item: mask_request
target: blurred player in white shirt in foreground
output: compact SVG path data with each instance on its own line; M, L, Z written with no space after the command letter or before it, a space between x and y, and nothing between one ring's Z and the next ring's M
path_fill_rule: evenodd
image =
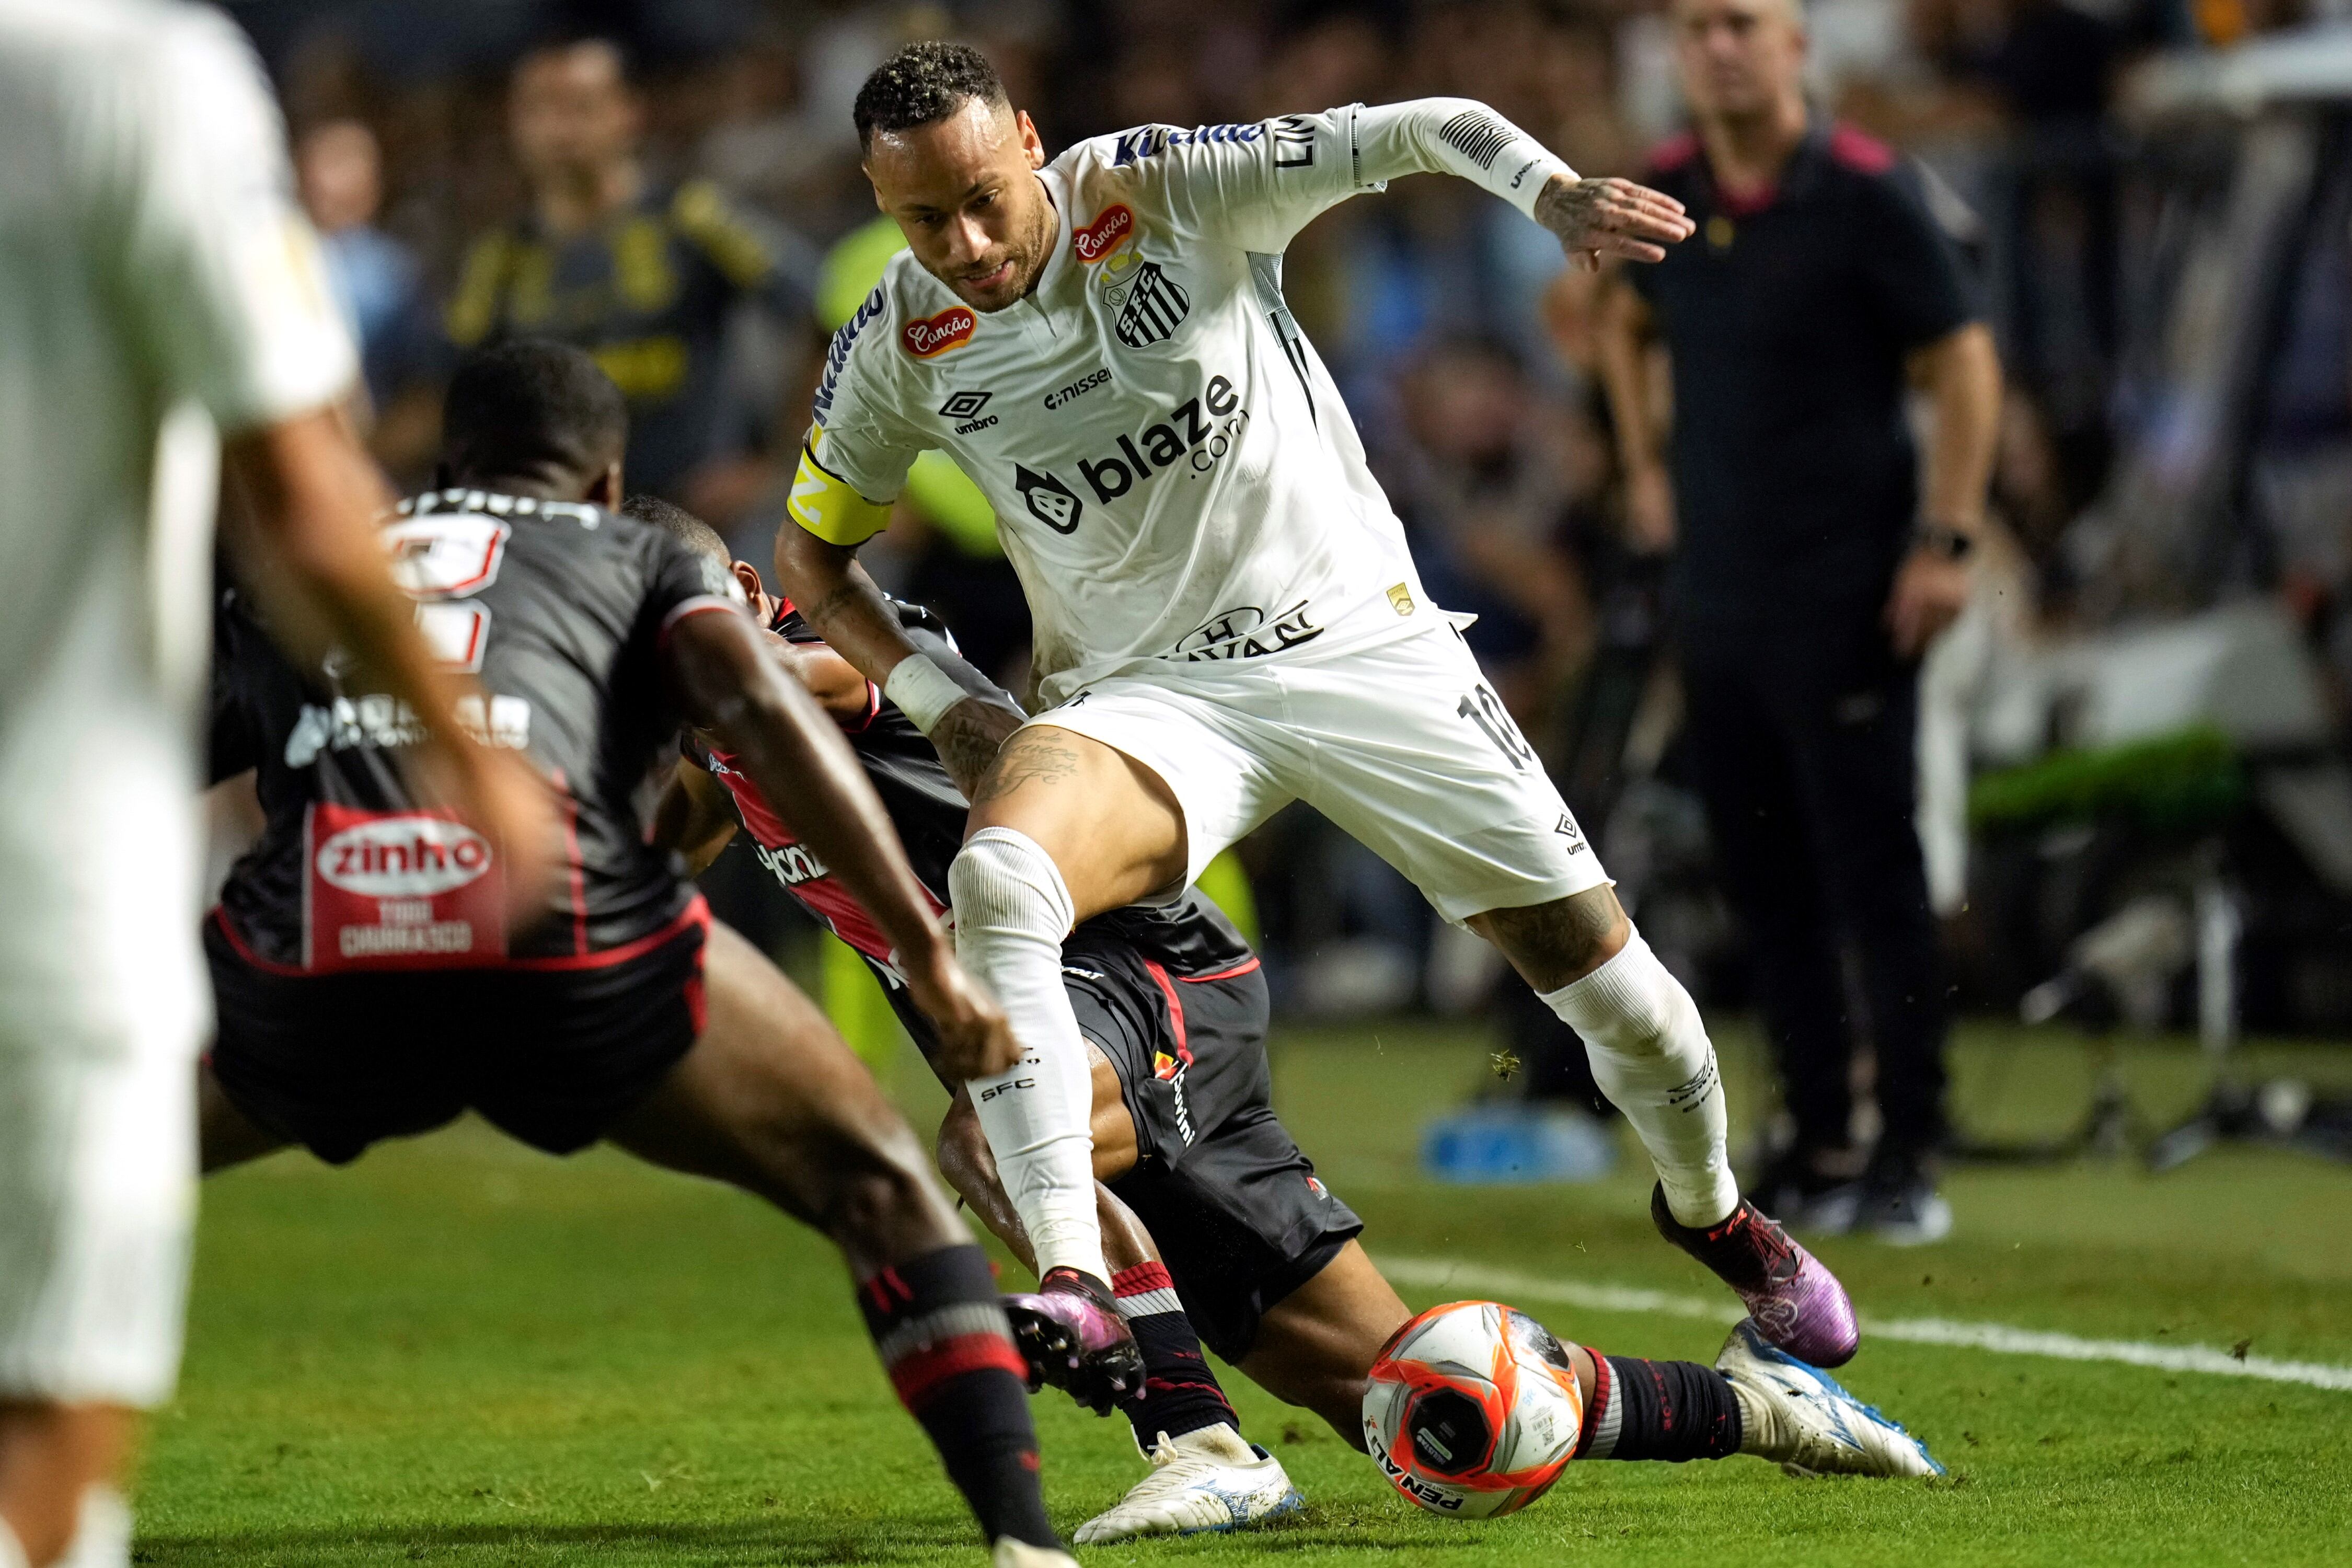
M0 0L0 458L9 487L0 504L0 1568L126 1563L130 1517L110 1484L138 1410L168 1398L177 1372L194 1180L194 1060L210 1024L199 953L196 721L208 641L215 442L250 516L235 542L279 636L307 658L354 658L437 734L427 763L445 798L507 846L516 909L531 898L551 822L540 785L520 763L468 742L452 718L465 684L436 671L386 570L372 522L389 500L333 410L355 374L353 353L320 281L312 237L291 205L282 127L256 62L236 30L215 13L159 0Z

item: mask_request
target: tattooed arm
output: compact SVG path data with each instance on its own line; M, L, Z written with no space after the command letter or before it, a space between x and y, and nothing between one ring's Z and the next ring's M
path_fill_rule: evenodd
M971 800L978 800L982 784L1004 743L1027 720L1019 710L977 695L957 704L941 718L929 737L959 789Z
M780 529L775 559L779 580L813 630L870 680L884 686L900 661L919 653L929 658L971 696L946 710L929 735L954 781L969 799L973 797L1002 744L1027 718L1004 692L940 639L911 632L848 548L832 544L800 529Z
M824 641L877 685L884 685L898 663L919 651L881 591L856 560L854 548L832 543L798 527L779 529L774 559L779 584L811 627Z

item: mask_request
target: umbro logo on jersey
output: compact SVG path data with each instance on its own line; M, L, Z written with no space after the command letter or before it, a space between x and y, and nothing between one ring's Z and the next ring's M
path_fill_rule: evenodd
M1580 827L1571 816L1563 812L1554 828L1555 833L1569 840L1573 847L1569 853L1580 852L1585 846L1583 836Z
M955 434L968 434L998 424L998 416L982 416L982 412L993 395L987 391L960 391L950 396L939 408L940 415L960 422L955 426Z
M1188 317L1192 303L1188 294L1155 262L1147 262L1139 268L1116 325L1117 336L1129 348L1142 348L1164 340Z
M1065 484L1051 473L1039 473L1016 463L1016 487L1032 516L1059 533L1073 533L1083 513L1083 503Z
M909 322L901 330L902 344L912 356L924 359L935 357L970 341L976 330L976 315L968 308L958 304L931 317Z

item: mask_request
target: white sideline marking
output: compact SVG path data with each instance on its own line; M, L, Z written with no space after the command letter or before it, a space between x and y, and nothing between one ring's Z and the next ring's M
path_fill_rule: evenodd
M2242 1360L2220 1348L2197 1344L2164 1345L2140 1342L2091 1339L1998 1324L1930 1318L1863 1319L1863 1329L1871 1337L2074 1361L2116 1363L2165 1370L2253 1378L2339 1391L2352 1391L2352 1367L2248 1356ZM1464 1289L1559 1301L1591 1310L1668 1316L1730 1323L1743 1316L1740 1308L1718 1300L1627 1287L1542 1278L1482 1265L1383 1256L1375 1263L1394 1282L1441 1289Z

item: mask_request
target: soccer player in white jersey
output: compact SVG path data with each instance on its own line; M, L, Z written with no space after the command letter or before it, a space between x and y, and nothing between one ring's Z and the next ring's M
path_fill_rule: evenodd
M982 56L963 47L927 42L905 48L868 78L856 106L868 177L911 247L831 345L776 566L808 622L933 735L972 798L971 830L950 875L961 955L1003 1000L1028 1057L1018 1069L970 1087L992 1153L1037 1252L1042 1296L1087 1357L1118 1359L1089 1177L1088 1069L1059 973L1061 940L1076 921L1129 902L1173 897L1218 853L1293 799L1305 800L1412 879L1443 915L1490 939L1588 1046L1599 1082L1633 1123L1657 1167L1656 1225L1737 1289L1769 1338L1809 1363L1842 1364L1858 1339L1850 1300L1827 1270L1739 1195L1727 1157L1724 1100L1712 1047L1693 1002L1630 925L1587 841L1442 608L1430 604L1332 380L1283 302L1281 253L1318 212L1406 173L1446 173L1484 186L1553 232L1578 262L1657 260L1692 228L1675 201L1620 179L1584 179L1482 103L1446 98L1186 130L1153 125L1079 143L1052 161ZM917 650L853 556L883 526L916 453L945 449L989 497L1034 612L1041 711L1016 731L964 672Z
M157 0L0 0L0 1568L116 1568L129 1560L129 1515L109 1484L137 1410L165 1399L176 1374L194 1178L194 1065L208 1016L198 943L195 715L209 641L211 521L216 454L247 497L250 525L238 540L278 631L316 658L341 647L439 734L427 752L451 803L506 844L510 896L532 900L553 823L540 784L516 762L465 740L453 717L463 686L436 670L383 561L372 520L388 498L332 408L357 368L289 196L282 130L255 60L218 14Z

